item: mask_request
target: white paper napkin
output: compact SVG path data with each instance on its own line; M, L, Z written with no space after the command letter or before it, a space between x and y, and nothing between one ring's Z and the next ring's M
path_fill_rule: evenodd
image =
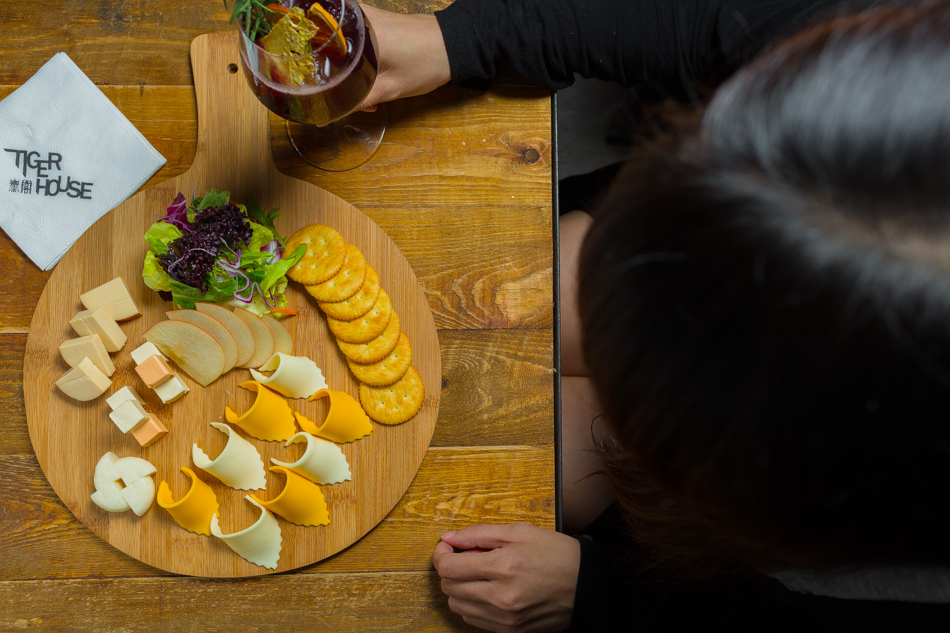
M165 163L164 159L65 53L60 52L39 69L37 73L0 103L0 226L41 269L49 270L96 220L133 194Z

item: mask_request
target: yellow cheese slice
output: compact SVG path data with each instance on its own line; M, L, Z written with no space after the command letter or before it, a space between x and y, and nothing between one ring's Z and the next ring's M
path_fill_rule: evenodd
M217 512L212 516L210 526L211 534L223 540L225 544L243 558L254 564L270 569L276 569L281 549L282 539L279 525L273 514L249 495L244 498L261 509L262 513L258 521L249 527L229 535L224 535L220 530Z
M192 449L192 458L196 466L211 474L228 486L239 490L264 489L266 485L266 476L262 459L255 446L237 434L226 424L212 422L212 426L228 436L227 443L221 453L213 460L194 442Z
M295 434L285 442L285 446L304 441L307 442L307 447L302 456L296 461L292 463L287 463L272 458L271 460L275 465L285 467L297 473L318 484L332 484L350 480L351 474L348 463L341 449L335 443L302 432Z
M249 495L262 506L292 523L305 526L316 526L329 524L329 516L324 496L318 485L284 467L278 466L271 466L269 471L283 473L286 477L286 485L276 498L269 501L263 501L253 494Z
M175 521L183 528L194 533L211 536L210 528L211 518L220 509L213 489L206 483L198 478L190 468L183 466L180 470L191 479L191 486L187 493L178 501L174 501L170 488L164 480L160 482L156 499L159 506L167 510Z
M313 394L309 399L311 401L322 398L327 397L330 403L327 415L322 425L318 427L308 420L301 421L302 416L295 414L302 430L334 442L345 443L357 440L371 433L374 428L359 402L348 393L324 389ZM313 429L305 427L304 422L310 425Z
M277 393L262 385L257 381L244 381L237 386L257 392L257 396L254 403L247 412L239 416L227 406L225 412L226 420L230 423L238 425L254 438L269 441L284 441L290 438L296 431L293 413L286 401Z
M327 389L327 385L322 372L311 358L280 353L275 353L260 367L260 371L274 371L271 375L267 376L254 369L250 369L250 373L256 381L285 396L292 398L307 398L322 389Z

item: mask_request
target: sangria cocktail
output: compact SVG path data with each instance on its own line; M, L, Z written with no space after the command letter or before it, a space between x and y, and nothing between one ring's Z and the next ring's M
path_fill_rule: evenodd
M378 145L385 131L385 114L352 113L362 103L375 81L378 65L373 32L356 0L289 0L282 4L263 5L246 2L247 9L236 17L240 32L240 53L243 70L249 86L260 101L271 111L288 121L288 134L293 145L303 157L316 166L334 171L352 168L368 160Z

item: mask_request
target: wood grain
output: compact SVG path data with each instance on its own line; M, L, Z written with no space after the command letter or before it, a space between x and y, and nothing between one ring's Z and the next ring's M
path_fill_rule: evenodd
M169 426L170 434L151 447L141 450L130 436L121 434L109 421L105 398L83 404L69 400L53 385L64 368L56 347L71 336L67 322L78 311L77 294L122 275L144 315L122 326L130 341L125 352L116 355L115 389L126 384L138 386L129 352L141 343L144 330L163 319L168 306L139 280L144 250L140 237L177 192L204 191L211 187L229 190L235 200L258 200L265 208L280 207L279 230L287 236L297 228L317 221L336 227L348 242L357 246L378 273L413 347L413 363L422 375L427 391L423 408L409 423L395 426L376 425L370 437L341 446L353 473L351 481L323 487L331 517L330 525L311 528L281 522L283 545L276 571L285 571L318 561L347 547L371 529L394 507L414 476L432 436L438 411L441 373L437 334L425 299L410 266L391 239L365 215L341 199L305 182L279 174L267 154L268 114L247 89L243 75L229 72L229 66L238 62L235 33L200 36L192 45L199 113L198 151L194 165L184 175L141 192L97 222L72 248L53 273L34 314L25 352L24 394L31 439L39 462L58 495L80 520L108 542L137 559L164 570L201 576L250 576L274 571L249 563L232 552L220 540L183 531L165 512L152 511L139 518L130 513L105 513L89 500L94 463L106 452L142 456L157 466L156 481L167 481L176 500L185 494L187 479L177 471L187 464L193 442L214 457L224 446L224 437L207 422L222 421L225 405L240 413L250 408L255 396L237 386L250 375L234 370L204 389L189 380L193 393L168 407L151 398L152 410ZM358 383L347 369L322 316L307 293L294 285L288 292L289 304L299 312L286 326L295 338L295 353L315 360L333 389L358 394ZM247 492L232 489L205 475L219 499L221 528L226 535L253 524L261 512L243 499ZM303 448L253 440L267 466L272 458L294 462ZM292 408L313 420L323 420L325 403L293 402ZM260 498L273 499L285 483L281 477L268 473L268 490Z
M365 571L370 560L374 569L424 571L431 568L430 556L439 534L476 522L503 523L522 520L544 527L553 527L553 499L548 490L554 476L550 446L510 446L484 449L458 448L430 448L415 480L393 511L377 526L346 551L346 556L336 556L298 570L302 573L349 572ZM0 481L0 495L6 512L0 514L0 527L3 531L4 578L8 580L44 578L124 577L134 575L166 575L160 570L149 566L113 548L89 530L67 510L46 481L33 456L0 457L0 467L7 476Z
M280 575L267 579L267 584L242 580L217 580L212 582L191 578L135 578L0 582L0 604L9 605L0 614L0 631L39 630L63 632L113 631L153 633L157 630L205 633L223 631L384 631L388 633L434 633L448 630L473 631L445 607L436 572L345 573Z

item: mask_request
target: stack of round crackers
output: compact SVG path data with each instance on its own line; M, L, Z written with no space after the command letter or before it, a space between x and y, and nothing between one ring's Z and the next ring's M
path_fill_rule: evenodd
M411 346L386 293L380 286L379 275L366 261L359 249L345 241L334 228L322 224L314 224L299 229L287 241L287 252L291 252L303 243L307 248L305 254L287 273L288 277L304 285L326 315L329 327L353 374L361 383L359 391L361 405L372 419L383 424L399 424L412 418L420 410L424 397L424 385L418 372L411 364Z

